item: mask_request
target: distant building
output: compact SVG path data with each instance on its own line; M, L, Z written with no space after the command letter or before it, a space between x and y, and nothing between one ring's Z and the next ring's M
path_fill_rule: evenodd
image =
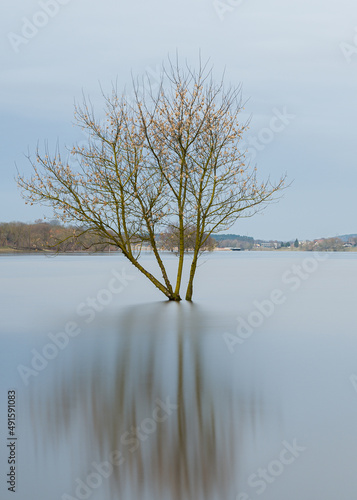
M274 243L272 242L263 242L259 245L263 248L275 248Z

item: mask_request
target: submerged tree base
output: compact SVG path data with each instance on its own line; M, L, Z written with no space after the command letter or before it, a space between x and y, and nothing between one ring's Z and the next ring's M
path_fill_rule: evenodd
M208 245L211 234L230 228L239 217L250 217L267 205L284 186L284 176L275 184L258 180L256 171L245 158L245 148L241 146L242 135L248 127L248 123L241 123L240 114L243 109L241 86L225 87L223 80L214 83L211 69L200 61L197 70L186 65L182 71L177 58L176 65L170 61L168 67L162 69L159 93L154 91L148 74L144 79L133 83L134 99L128 99L114 87L109 95L105 96L106 121L100 124L91 106L84 98L83 106L75 106L76 123L89 135L85 147L76 144L69 149L77 164L76 168L57 150L52 156L46 148L44 155L37 149L35 158L28 157L34 172L29 179L19 174L18 183L28 204L41 203L53 208L55 217L66 223L78 223L78 230L63 241L89 236L92 245L117 246L126 258L171 301L179 302L185 258L188 249L194 249L185 299L191 303L198 258ZM171 283L160 253L161 247L159 236L165 241L169 232L169 248L177 246L179 258L176 273L176 283ZM151 247L162 276L158 279L137 261L141 250L146 245Z

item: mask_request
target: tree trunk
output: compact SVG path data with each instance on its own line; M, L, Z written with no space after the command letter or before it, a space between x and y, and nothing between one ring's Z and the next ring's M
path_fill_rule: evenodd
M172 290L168 290L159 280L139 264L135 259L131 257L127 254L123 252L123 253L128 260L143 274L170 300L177 301L181 301L179 294L173 293Z
M180 220L179 241L179 261L177 274L177 278L175 290L175 295L179 296L180 289L183 269L184 259L184 254L185 244L184 237L185 239L183 220L182 216L180 216Z
M174 295L173 290L164 266L156 246L155 239L152 243L151 241L155 257L159 266L164 280L166 285L166 287L169 292L173 297ZM177 300L175 299L169 299L172 300ZM180 297L179 300L181 300Z
M198 256L199 255L195 252L191 266L189 280L187 288L186 295L185 299L188 301L192 301L193 291L193 283L197 267Z

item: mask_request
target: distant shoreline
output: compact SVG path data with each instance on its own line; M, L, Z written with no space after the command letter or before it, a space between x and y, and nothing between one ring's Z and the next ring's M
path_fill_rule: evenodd
M96 251L92 252L80 250L77 251L55 252L48 250L30 250L28 249L24 250L4 248L0 248L0 256L13 255L45 255L49 256L64 255L80 255L84 256L89 255L121 255L122 251L111 250L110 252L106 251ZM217 248L211 251L205 251L205 253L224 253L228 252L233 253L240 253L251 252L255 253L264 252L274 252L279 253L283 252L302 253L327 252L332 253L346 253L357 252L357 247L352 247L341 250L307 250L296 248L265 248L243 249L238 251L231 248ZM178 252L172 251L164 250L159 252L167 254L174 255ZM144 254L153 253L151 250L144 250L140 253ZM193 252L187 252L188 255Z

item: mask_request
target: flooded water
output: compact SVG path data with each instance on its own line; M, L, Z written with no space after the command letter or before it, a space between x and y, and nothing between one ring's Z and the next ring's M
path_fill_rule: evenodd
M0 260L1 342L0 367L1 406L0 497L36 500L113 500L120 499L177 500L181 499L268 500L355 500L357 488L357 347L356 310L357 254L318 254L295 252L217 252L203 257L198 271L194 303L169 303L119 255L73 256L2 256ZM8 488L7 479L9 446L6 416L8 390L16 392L16 496ZM170 273L174 272L176 257L169 254L165 260ZM154 272L154 262L150 253L141 258Z

